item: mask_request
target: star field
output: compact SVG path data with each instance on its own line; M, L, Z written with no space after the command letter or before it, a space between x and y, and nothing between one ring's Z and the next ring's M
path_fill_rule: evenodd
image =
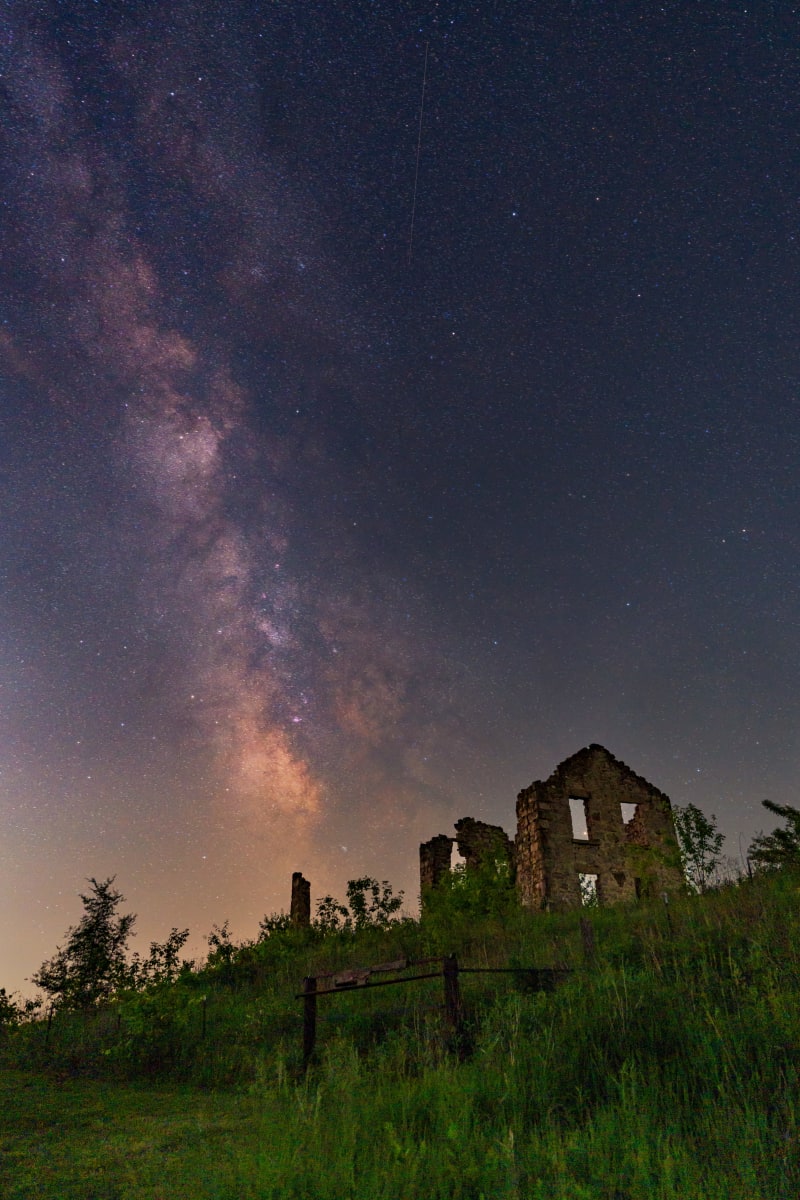
M798 250L798 15L794 6L688 3L406 4L96 3L7 2L0 15L0 466L4 515L0 532L0 963L5 987L20 988L75 919L83 879L115 874L144 940L188 924L196 951L213 923L230 917L235 937L253 936L263 913L287 906L291 871L302 868L318 897L363 873L389 879L415 901L417 844L467 813L514 829L515 794L583 745L599 741L673 798L716 814L735 858L762 822L761 798L792 804L798 765Z

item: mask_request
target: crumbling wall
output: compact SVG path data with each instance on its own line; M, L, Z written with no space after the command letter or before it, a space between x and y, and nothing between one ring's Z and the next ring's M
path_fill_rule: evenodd
M453 843L457 845L458 851L465 861L465 870L475 870L488 863L506 862L513 873L514 865L514 843L500 826L491 825L465 816L455 823L456 837L439 835L420 845L420 881L421 893L438 884L444 874L450 872Z
M442 876L450 870L452 852L453 838L446 835L439 835L422 844L419 849L420 859L420 881L421 893L437 885Z
M514 843L500 826L491 825L465 816L455 823L456 841L459 854L464 858L466 869L476 869L484 865L505 862L512 870L514 863Z
M294 872L292 876L290 915L290 921L293 926L302 927L310 927L311 915L311 909L310 882L304 878L301 872Z
M604 904L633 900L645 891L672 891L684 885L669 799L601 746L594 743L563 762L546 781L536 781L519 793L517 801L517 835L515 848L517 885L522 903L531 908L569 909L581 905L580 874L597 875L597 900ZM569 799L584 801L588 838L574 837ZM622 804L636 805L635 815L627 825L623 819Z

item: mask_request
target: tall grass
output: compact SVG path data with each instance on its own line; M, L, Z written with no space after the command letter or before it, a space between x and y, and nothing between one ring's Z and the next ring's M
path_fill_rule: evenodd
M184 1194L253 1197L425 1197L567 1197L618 1200L691 1197L755 1200L800 1195L797 1111L800 1064L800 879L787 872L664 905L591 911L596 953L586 964L577 916L506 912L501 919L401 922L387 929L325 937L287 930L160 990L123 997L111 1009L90 1017L65 1014L7 1032L0 1053L5 1065L94 1078L179 1081L203 1088L234 1087L250 1132L204 1169L204 1183ZM318 1059L305 1077L301 1071L301 1004L293 998L303 975L406 956L413 958L455 951L464 966L571 966L573 975L552 994L525 992L512 976L461 976L473 1052L463 1064L448 1053L439 980L319 999Z

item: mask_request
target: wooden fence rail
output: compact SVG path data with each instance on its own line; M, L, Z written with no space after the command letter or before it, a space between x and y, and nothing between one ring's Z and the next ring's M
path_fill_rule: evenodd
M529 991L550 991L572 972L565 968L477 968L460 966L455 954L440 958L428 958L414 962L404 959L365 968L354 968L332 973L306 977L303 981L303 990L294 997L303 1000L303 1070L307 1069L313 1055L316 1043L317 1002L319 998L357 990L413 983L436 978L443 978L445 1018L451 1033L452 1045L462 1059L469 1053L469 1045L459 981L460 974L511 974L523 979ZM438 964L438 969L400 978L372 980L373 974L396 973L434 964Z

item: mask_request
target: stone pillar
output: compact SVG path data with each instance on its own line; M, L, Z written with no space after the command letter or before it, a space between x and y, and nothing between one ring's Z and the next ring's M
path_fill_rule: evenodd
M304 878L301 872L294 872L292 876L290 919L292 926L299 927L309 927L311 919L311 909L310 882Z
M442 876L450 871L453 839L446 835L439 835L420 845L420 881L421 893L437 885Z

